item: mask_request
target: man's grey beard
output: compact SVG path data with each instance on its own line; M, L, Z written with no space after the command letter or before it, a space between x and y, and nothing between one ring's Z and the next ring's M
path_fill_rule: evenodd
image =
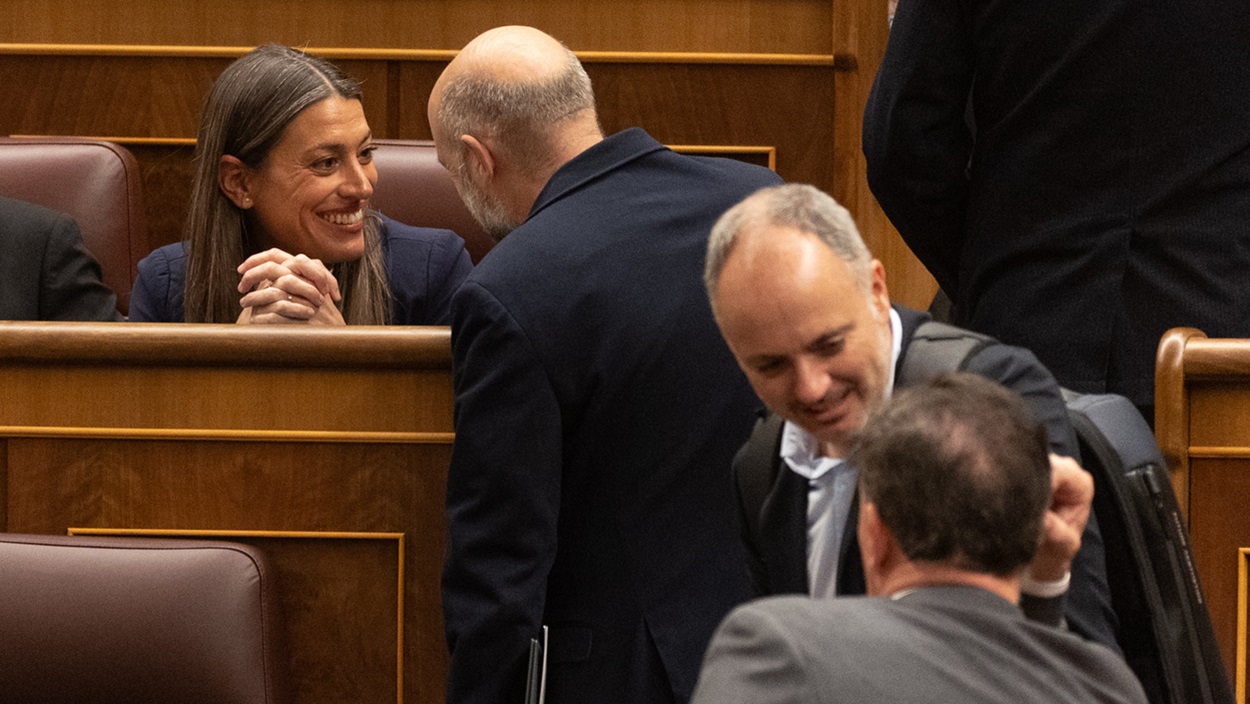
M473 218L482 228L495 244L499 243L516 227L516 223L511 222L502 203L492 197L482 189L477 186L468 175L464 174L461 180L461 193L462 199Z

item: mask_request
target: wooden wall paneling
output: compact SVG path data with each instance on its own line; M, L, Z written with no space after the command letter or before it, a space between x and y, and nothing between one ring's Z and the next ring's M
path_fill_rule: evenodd
M8 520L9 489L8 472L8 441L0 436L0 527L7 526Z
M99 367L91 365L58 365L57 379L51 379L42 368L27 367L5 370L6 378L28 394L5 415L4 425L35 426L37 420L51 427L166 429L186 427L188 400L182 390L187 383L219 385L221 392L193 399L198 414L213 424L188 426L212 430L298 430L310 432L402 432L420 422L428 407L451 401L436 379L416 379L400 371L378 370L362 377L358 371L325 370L313 376L297 365L287 369L250 368L193 370L172 366ZM113 403L99 396L99 388L130 389L145 396L143 403ZM345 384L356 390L352 397L334 397L334 403L310 403Z
M668 145L670 149L681 154L696 156L723 158L729 158L770 169L776 170L776 147L726 146L680 145Z
M164 438L113 438L104 432L26 437L20 428L6 428L10 485L8 526L18 532L63 533L66 527L350 531L386 531L404 525L414 511L427 528L441 525L441 489L446 478L432 470L449 457L449 444L414 442L307 441L299 437L258 441L237 440L224 433L183 433ZM438 530L418 536L414 550L442 546Z
M9 85L23 86L26 99L0 104L0 132L7 134L46 134L133 138L195 138L202 105L215 79L245 48L231 50L229 57L208 56L46 55L0 55L0 79ZM363 84L365 113L378 136L385 137L390 123L388 62L381 60L346 59L333 62Z
M276 561L290 630L292 668L299 702L386 701L396 695L397 561L387 547L380 562L375 556L381 548L337 537L343 530L355 533L397 531L405 539L402 658L407 702L440 702L446 663L439 584L442 566L444 474L423 472L426 467L446 467L451 458L449 445L267 442L232 442L215 439L154 441L98 439L13 439L15 475L14 513L7 529L19 532L117 534L128 531L188 534L208 530L246 536L249 531L303 532L300 541L281 540L260 546Z
M25 55L0 55L0 80L6 85L21 87L22 100L5 101L0 107L0 133L9 134L81 135L142 137L195 137L201 103L216 76L230 63L230 59L214 58L67 55L53 56Z
M381 60L331 60L349 76L360 81L363 94L363 105L366 118L375 137L382 138L392 137L391 133L393 117L390 68L392 62Z
M914 255L885 215L869 190L866 179L866 164L862 151L862 135L864 108L884 52L888 36L887 0L855 0L851 2L833 2L832 43L834 55L849 57L850 68L836 74L836 106L834 146L832 155L835 171L832 195L852 212L865 241L874 255L884 263L891 301L919 309L927 309L938 288L936 282Z
M786 180L814 184L828 191L835 181L831 162L826 156L833 148L832 124L834 117L833 66L800 66L709 64L646 64L588 63L587 70L594 82L602 126L607 133L639 125L664 144L713 145L762 145L776 148L776 170Z
M1192 480L1190 531L1195 565L1199 574L1211 619L1225 664L1235 681L1244 680L1245 673L1237 657L1237 634L1240 627L1238 605L1240 598L1238 571L1238 557L1241 549L1250 547L1250 522L1247 518L1246 506L1250 506L1250 458L1191 458Z
M194 140L188 140L184 143L154 143L123 139L114 139L134 155L139 166L145 199L145 209L148 225L148 241L151 249L182 240L194 172Z
M1237 678L1234 682L1234 691L1235 701L1242 704L1246 701L1246 671L1247 655L1250 650L1250 622L1248 622L1248 612L1250 612L1250 549L1243 548L1239 551L1238 570L1238 599L1237 616L1238 622L1236 664L1234 670L1237 674Z
M398 111L398 132L392 136L402 139L432 139L427 112L428 100L434 85L451 58L445 60L429 61L402 61L396 63L397 76L395 82L398 92L394 102Z
M470 5L454 0L399 2L392 0L357 0L347 9L341 0L271 0L259 3L242 0L201 0L195 3L171 3L164 0L119 0L108 3L83 3L72 0L6 0L6 22L0 25L0 43L30 43L150 45L253 45L267 41L314 46L458 49L483 30L506 24L530 24L549 32L574 49L780 53L829 53L829 0L606 0L590 3L573 0L478 0ZM342 21L326 22L328 16Z
M1250 505L1250 378L1241 374L1220 379L1196 379L1187 383L1189 403L1188 485L1189 521L1195 559L1208 601L1213 622L1225 662L1233 673L1235 681L1244 682L1245 677L1244 664L1238 657L1239 601L1237 557L1241 549L1250 547L1250 519L1246 510ZM1199 344L1220 342L1216 340L1195 341ZM1250 355L1250 344L1242 351Z
M1250 516L1245 509L1250 503L1250 340L1208 338L1197 329L1179 328L1166 332L1159 345L1156 367L1156 436L1171 471L1178 498L1187 515L1194 558L1225 664L1232 668L1240 699L1244 701L1245 659L1239 656L1239 629L1244 629L1244 614L1238 610L1242 596L1238 573L1241 551L1250 547Z
M346 330L245 329L238 326L53 323L0 323L0 437L4 531L64 534L70 528L170 530L295 531L326 533L401 533L404 537L403 699L412 702L442 702L446 663L439 584L444 546L443 501L452 434L449 331L445 328L358 328ZM385 701L397 696L397 594L394 586L378 591L378 585L397 585L396 560L319 539L275 548L285 576L284 599L296 614L292 666L304 702Z

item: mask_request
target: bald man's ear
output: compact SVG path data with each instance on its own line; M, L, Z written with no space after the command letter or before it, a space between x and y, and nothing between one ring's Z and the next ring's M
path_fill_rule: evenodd
M481 183L489 182L495 176L497 165L495 156L487 145L475 137L469 134L464 134L459 138L465 149L466 166L475 171Z

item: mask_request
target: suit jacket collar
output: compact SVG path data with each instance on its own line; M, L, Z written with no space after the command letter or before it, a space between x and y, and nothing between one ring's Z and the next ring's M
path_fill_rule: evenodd
M912 604L922 604L928 607L953 608L970 611L978 614L989 613L996 613L1002 618L1014 620L1026 620L1025 615L1017 605L990 591L973 585L951 584L919 587L897 600Z
M760 536L763 547L762 556L767 572L767 594L808 593L806 542L807 481L784 466L779 466L773 487L761 506ZM774 452L774 462L782 463L781 459Z
M896 362L894 378L898 379L901 372L903 361L907 354L910 343L921 323L931 319L928 313L914 310L903 306L892 304L892 308L898 313L902 328L902 338L900 355Z
M641 128L630 128L607 137L584 151L560 167L543 188L530 211L529 218L533 218L544 209L593 180L629 162L655 152L666 151L666 147L655 140Z

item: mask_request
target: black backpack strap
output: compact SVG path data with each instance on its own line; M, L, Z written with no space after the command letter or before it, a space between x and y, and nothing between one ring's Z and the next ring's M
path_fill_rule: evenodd
M749 439L740 451L735 462L737 487L744 515L745 527L753 542L758 545L760 541L760 515L763 504L773 485L779 465L779 443L784 420L779 416L770 412L756 421Z
M928 320L918 326L908 346L903 352L901 367L895 381L895 387L909 386L943 374L962 370L969 359L988 346L997 342L991 337L939 322Z

